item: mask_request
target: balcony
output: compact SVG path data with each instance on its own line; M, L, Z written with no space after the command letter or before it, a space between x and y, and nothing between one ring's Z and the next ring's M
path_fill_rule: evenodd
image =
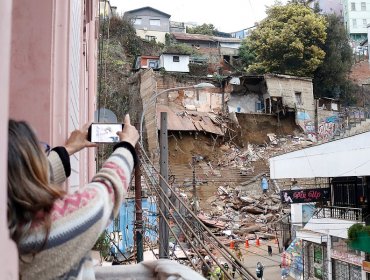
M341 207L333 206L323 206L317 210L314 214L314 217L319 219L322 218L328 218L346 220L353 221L364 222L366 217L367 217L365 212L364 209L360 208Z

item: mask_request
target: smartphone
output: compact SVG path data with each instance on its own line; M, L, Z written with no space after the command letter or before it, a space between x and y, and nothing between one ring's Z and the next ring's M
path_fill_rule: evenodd
M92 123L89 128L88 131L88 139L90 142L99 143L114 143L119 142L119 137L116 133L119 131L122 131L124 124L120 123Z

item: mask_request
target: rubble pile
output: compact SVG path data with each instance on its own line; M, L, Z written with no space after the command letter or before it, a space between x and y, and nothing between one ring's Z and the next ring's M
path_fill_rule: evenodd
M271 141L262 145L252 144L248 144L246 149L239 148L234 145L223 144L219 149L224 153L217 161L217 166L222 167L240 167L243 172L243 168L249 168L253 171L253 163L259 160L263 160L267 162L269 158L275 156L297 150L312 145L313 143L304 139L304 137L292 136L289 135L285 137L277 138L275 134L268 134L268 137Z
M279 191L275 184L270 183L270 188L267 194L262 194L260 183L259 176L268 172L268 159L274 156L300 149L307 146L312 145L312 142L304 140L304 137L292 136L288 136L279 138L273 134L269 134L270 143L265 143L264 145L248 144L246 148L242 149L232 145L224 144L219 148L222 152L216 163L212 163L212 167L216 174L217 169L221 169L226 167L233 168L237 168L241 174L247 174L252 175L247 181L234 184L230 182L227 184L219 185L213 195L203 199L203 205L208 205L207 210L203 208L198 216L203 222L214 229L215 234L226 237L225 244L231 239L241 240L261 238L276 238L277 231L276 224L282 217L290 212L290 207L281 203Z
M260 195L242 195L242 193L229 187L220 186L217 191L217 195L210 197L206 202L211 204L213 210L207 213L202 211L198 216L204 223L212 227L217 228L216 232L220 235L230 236L234 239L241 239L239 240L262 238L276 238L275 228L270 225L279 220L285 214L289 213L289 208L285 208L280 202L280 196L276 194Z

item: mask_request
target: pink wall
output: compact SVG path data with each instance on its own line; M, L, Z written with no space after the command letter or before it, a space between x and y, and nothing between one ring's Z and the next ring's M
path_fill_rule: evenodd
M7 176L7 152L8 118L9 83L10 58L11 38L11 18L12 1L0 1L0 47L0 96L1 100L0 105L0 133L3 137L0 137L0 252L2 252L0 255L0 274L2 278L11 280L12 279L18 279L18 259L16 246L9 238L9 233L7 229L7 218L6 214L7 196L7 184L6 180Z
M45 141L50 141L51 123L51 96L50 92L51 88L52 68L52 33L54 25L53 20L53 1L36 0L32 1L22 0L13 0L12 25L12 35L10 86L10 117L18 119L28 120L36 130L39 137Z
M81 128L83 124L93 121L95 106L97 76L96 72L97 62L97 35L95 30L98 7L98 0L70 0L66 1L54 0L9 0L0 2L0 18L1 42L0 55L1 60L0 69L0 87L1 91L0 116L0 133L7 136L7 123L8 117L26 120L33 126L41 140L48 142L53 146L63 145L69 134L75 128ZM0 229L0 252L8 252L0 255L0 278L8 274L10 279L18 279L18 260L16 248L8 238L8 233L6 229L6 195L7 141L6 137L1 137L0 142L0 197L3 201L0 205L1 224ZM74 167L75 177L68 183L82 185L92 177L95 172L94 150L82 153L75 157ZM79 12L72 15L77 4Z

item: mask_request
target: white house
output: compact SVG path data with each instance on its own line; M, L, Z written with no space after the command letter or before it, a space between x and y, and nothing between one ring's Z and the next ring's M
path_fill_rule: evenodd
M189 60L190 56L186 54L181 54L163 53L160 57L159 64L159 68L164 68L166 71L171 72L189 72Z

